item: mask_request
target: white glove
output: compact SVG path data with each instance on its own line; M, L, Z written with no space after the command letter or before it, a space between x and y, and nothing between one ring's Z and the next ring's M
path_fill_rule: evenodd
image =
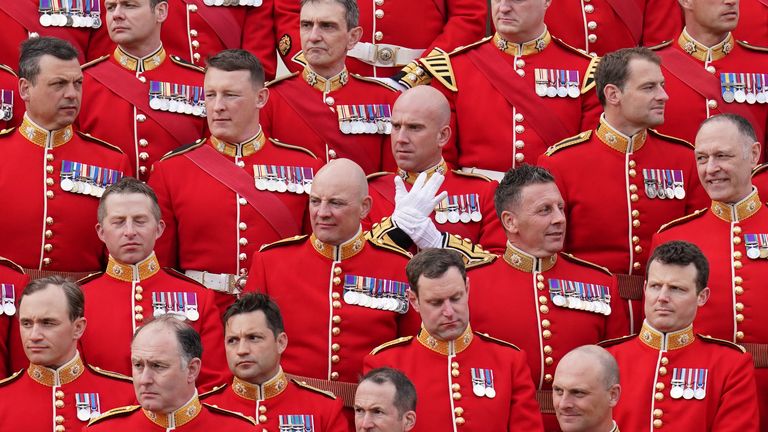
M443 241L443 234L435 226L431 218L412 214L407 208L399 214L400 220L395 222L399 228L409 236L419 249L432 248L438 248L442 247Z
M438 247L442 244L442 235L436 228L430 217L436 205L447 196L447 192L444 191L435 196L444 180L444 176L436 172L426 181L426 173L421 173L418 177L410 191L406 190L403 180L399 176L395 178L395 210L392 215L392 220L404 233L410 237L419 248Z

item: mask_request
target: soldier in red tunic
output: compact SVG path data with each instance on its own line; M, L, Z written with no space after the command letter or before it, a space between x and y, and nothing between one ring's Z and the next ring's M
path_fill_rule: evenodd
M386 367L369 370L361 379L356 390L354 407L356 432L376 431L385 432L407 432L413 429L416 423L416 409L417 397L416 390L412 382L399 370Z
M650 257L646 274L645 299L645 321L639 334L604 343L608 350L615 357L622 372L620 381L623 399L614 412L617 423L624 429L633 431L652 430L728 431L759 431L758 398L751 358L741 347L730 342L694 333L694 318L718 287L707 287L709 265L701 250L693 244L679 240L659 245Z
M86 331L86 321L84 317L85 300L82 292L76 284L58 275L34 280L22 291L18 310L21 339L27 360L26 367L0 383L0 429L5 431L18 430L60 432L71 430L79 431L89 421L110 409L135 402L129 377L104 371L85 363L77 350L78 341Z
M85 431L155 431L208 432L216 430L236 432L253 430L255 422L249 417L204 403L199 400L195 382L201 370L201 359L203 348L199 334L190 326L174 317L163 316L140 328L131 342L131 353L132 373L135 392L139 405L126 406L109 411L100 417L91 421Z

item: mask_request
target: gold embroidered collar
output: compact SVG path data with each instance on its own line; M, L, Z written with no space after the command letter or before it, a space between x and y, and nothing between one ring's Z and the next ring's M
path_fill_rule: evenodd
M147 279L160 271L160 265L153 251L151 255L142 261L134 265L119 263L110 255L107 266L106 274L116 279L127 282L138 282Z
M525 252L508 242L503 257L508 264L517 269L526 272L544 272L549 270L555 265L557 258L557 254L544 258L537 258Z
M598 139L610 147L622 153L632 153L638 151L644 144L647 138L647 130L643 130L630 137L620 132L611 126L605 119L604 114L601 115L599 124L596 130L596 134Z
M366 242L364 232L360 228L356 235L351 239L337 246L327 244L318 239L313 233L310 238L311 244L316 251L327 258L336 261L340 261L351 258L362 251Z
M425 347L435 352L445 355L454 355L463 351L468 348L473 339L473 334L469 323L463 334L456 339L451 341L445 341L436 339L422 326L417 336L417 340Z
M610 432L620 432L619 428L617 424L614 419L613 423L612 428Z
M551 41L551 35L546 28L541 35L533 40L519 44L508 41L501 36L498 32L494 34L492 41L495 46L501 51L505 53L516 57L534 54L541 52L548 46Z
M445 175L448 169L447 165L443 159L441 159L440 163L422 172L427 172L427 180L436 172ZM418 172L411 172L400 169L398 169L398 175L406 182L412 185L416 181L417 177L422 173Z
M715 61L724 58L733 49L734 43L734 38L730 32L725 39L712 47L707 47L694 39L690 36L685 28L684 28L678 39L678 44L686 53L699 60L704 62Z
M69 125L61 129L50 131L38 125L31 120L25 112L21 126L20 124L18 130L20 134L29 141L41 147L44 147L49 149L57 147L67 143L74 137L74 131L73 126Z
M212 135L210 141L213 147L219 152L231 157L247 157L257 152L264 146L266 139L261 128L260 128L258 133L253 137L243 142L235 144L224 141Z
M34 364L30 364L27 370L28 375L37 383L50 387L63 385L75 381L84 371L85 367L78 352L75 355L69 362L56 369L52 369L44 366Z
M302 71L302 76L307 84L324 93L327 93L338 90L348 83L349 79L349 74L346 67L340 72L332 77L328 78L325 78L314 72L307 64Z
M674 350L683 348L693 343L695 337L692 324L681 330L665 334L655 329L645 320L639 335L640 340L646 345L657 350L666 351Z
M750 217L758 212L762 205L756 188L753 186L752 192L746 197L735 204L729 204L713 200L711 204L711 209L714 215L727 222L740 222Z
M147 418L157 425L168 430L176 428L188 423L194 419L200 413L202 406L198 399L197 391L194 395L188 402L178 409L171 413L166 414L162 413L157 413L142 408L142 410Z
M136 72L144 72L152 70L160 66L165 60L167 55L162 45L152 53L142 58L136 57L128 53L118 46L112 54L119 65L128 70Z
M280 394L287 388L288 380L281 367L277 374L272 378L260 385L250 383L242 380L235 376L233 380L232 387L233 392L244 399L251 400L265 400L276 396Z

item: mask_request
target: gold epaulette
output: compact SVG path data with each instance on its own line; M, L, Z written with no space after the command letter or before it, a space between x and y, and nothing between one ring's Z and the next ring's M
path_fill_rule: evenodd
M270 243L262 245L259 251L261 252L275 247L293 244L298 243L305 240L309 235L297 235L295 236L286 238Z
M409 259L413 256L412 254L400 246L389 236L389 232L398 228L391 219L390 217L386 217L379 222L373 224L370 230L365 233L365 237L368 242L375 247L388 250L404 256Z
M239 418L248 422L255 426L257 423L253 418L244 415L238 412L228 410L218 407L218 406L205 403L202 403L202 405L209 409L211 412Z
M391 174L395 174L394 173L386 171L382 171L374 173L373 173L366 176L366 179L370 182L371 180Z
M413 336L405 336L382 344L373 349L370 353L370 355L375 355L385 350L386 349L408 343L413 339Z
M21 369L10 376L0 380L0 387L9 384L13 382L22 376L22 374L25 370L26 369Z
M180 155L195 149L202 145L206 142L207 138L201 138L196 141L192 143L183 145L176 148L170 151L163 156L160 160L165 160L171 158L175 156Z
M507 341L501 339L495 338L486 333L483 333L475 331L474 334L478 336L482 339L487 341L496 343L501 345L510 347L520 352L520 348L513 344Z
M19 77L18 76L14 70L10 67L4 64L0 64L0 69L4 70L10 73L15 77Z
M584 95L589 91L595 88L596 84L595 73L601 58L599 57L591 57L590 55L591 60L585 72L584 77L582 81L581 94Z
M679 218L673 220L661 226L657 232L660 233L670 228L681 224L688 221L704 215L708 210L707 208L697 210L692 213Z
M350 76L358 80L379 85L388 89L394 92L398 92L400 90L390 85L385 82L375 78L363 76L355 73L350 73Z
M16 263L9 259L4 257L0 256L0 265L2 265L9 268L22 274L25 274L23 267L22 267Z
M450 91L457 92L458 90L453 69L451 64L450 55L444 51L435 48L427 57L420 58L418 61L431 77L437 80Z
M10 127L12 128L8 128L0 130L0 137L4 136L9 135L17 128L14 127Z
M81 65L81 70L91 67L106 60L110 58L110 55L104 55L102 56L94 59Z
M288 144L278 140L274 138L269 138L269 141L275 145L282 148L303 152L311 156L312 158L317 159L317 156L313 152L306 148L300 146Z
M111 417L122 416L129 414L141 408L140 405L131 405L127 406L115 408L108 411L96 418L91 420L87 425L90 426L95 424L101 421Z
M604 340L597 343L598 346L605 347L603 348L612 346L631 340L637 336L637 334L631 334L625 336Z
M469 239L462 239L459 235L444 233L442 248L453 250L461 254L467 269L478 267L492 263L498 256L482 249L481 245L472 243Z
M475 178L487 181L488 182L492 181L490 178L478 173L468 172L463 171L459 170L450 170L455 174L461 176L472 178Z
M656 129L649 128L648 130L651 135L658 137L670 142L683 145L692 149L696 147L688 141L681 138L676 137L660 133Z
M577 264L592 268L602 272L610 276L613 276L609 269L592 262L579 258L569 253L561 252L560 255L567 260Z
M298 64L302 66L306 66L309 64L308 63L304 55L303 50L299 50L291 59L291 61Z
M334 400L336 399L336 395L329 391L323 390L316 387L310 385L305 382L294 379L291 379L292 382L298 386L304 389L315 392L330 398Z
M132 383L132 378L122 374L116 372L105 370L95 366L89 365L91 364L86 364L89 369L96 374L102 376Z
M652 46L648 47L648 49L656 51L666 47L672 44L673 40L667 40L669 41L660 42L662 43Z
M753 45L745 41L740 40L736 40L737 43L743 47L750 50L761 52L768 52L768 47Z
M298 73L300 72L294 72L280 77L276 77L274 80L268 81L265 83L265 87L269 87L280 82L294 77L300 74Z
M716 338L706 335L697 334L698 337L704 342L712 343L731 348L737 350L742 353L746 353L746 350L741 346L735 343L731 342L727 340Z
M188 68L196 71L201 73L205 73L205 69L190 62L178 56L174 55L170 55L169 57L172 61L174 63L180 66Z
M201 400L205 398L214 394L220 393L226 388L228 384L224 383L209 390L200 394L199 395L199 399Z
M117 146L103 140L95 137L88 133L78 131L75 132L82 138L87 141L96 143L123 154L123 151Z
M99 272L92 273L76 281L78 285L82 286L82 285L98 278L104 274L105 272L101 271Z
M768 163L764 163L757 166L752 170L751 177L753 177L758 174L766 170L767 167L768 169Z
M565 148L587 141L591 138L592 130L588 130L580 133L579 134L565 139L551 146L546 150L545 155L550 156L559 151Z
M494 35L490 35L483 38L467 45L463 45L456 48L449 53L449 55L454 55L475 47L492 39Z

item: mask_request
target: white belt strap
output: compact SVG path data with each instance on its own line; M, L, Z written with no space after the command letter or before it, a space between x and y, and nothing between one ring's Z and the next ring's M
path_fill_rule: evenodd
M383 44L374 44L366 42L358 42L347 54L352 57L356 58L370 65L382 67L404 66L420 57L425 49L415 49L403 47L397 45Z
M497 181L501 182L505 174L505 172L490 170L475 168L464 167L460 169L463 172L483 175L484 176Z
M241 282L245 279L233 274L228 274L224 273L220 274L206 272L204 271L186 270L184 275L202 284L207 288L212 290L230 294L237 294L242 290Z

